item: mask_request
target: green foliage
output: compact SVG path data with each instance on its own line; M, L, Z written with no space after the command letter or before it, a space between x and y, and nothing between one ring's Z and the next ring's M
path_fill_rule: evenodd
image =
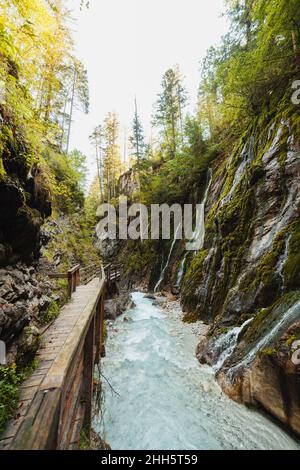
M107 339L107 335L108 335L106 322L104 320L103 325L103 342L105 343Z
M83 154L76 150L69 154L70 155L58 153L48 148L44 153L44 160L48 167L48 176L54 199L55 207L59 210L66 213L70 213L79 207L83 207L84 203L84 195L83 191L85 182L86 173L86 169L85 165L86 159Z
M6 424L7 420L13 416L17 406L18 402L18 389L21 379L16 370L16 365L15 364L5 367L0 367L0 433L2 433Z
M1 97L0 110L0 178L10 176L18 179L25 184L28 173L41 165L48 180L42 183L50 188L54 198L54 203L60 210L69 211L83 204L86 172L84 156L76 150L67 155L61 151L65 138L69 140L72 115L67 116L66 110L72 102L71 109L78 101L88 112L88 88L86 71L82 65L73 55L73 47L70 30L67 24L69 16L68 12L62 2L49 3L42 0L33 0L21 2L17 0L3 0L0 9L0 93ZM68 134L64 131L68 125Z
M146 240L142 243L132 240L127 241L127 249L122 255L121 261L124 265L126 275L132 275L136 274L141 277L146 273L149 268L151 269L155 263L157 253L155 249L156 242L151 240Z
M182 296L186 305L188 305L190 311L197 308L197 299L194 294L195 293L203 278L203 264L208 252L207 250L201 250L192 260L187 270L183 279L181 290Z
M221 153L221 145L207 142L203 139L200 122L195 118L188 116L185 123L185 141L180 152L178 152L173 158L166 161L162 161L158 168L158 171L154 171L152 175L145 178L141 177L141 184L143 196L143 200L147 203L163 203L167 201L170 203L179 202L183 203L188 201L192 192L199 193L199 185L203 194L207 181L207 171L214 160ZM201 194L199 194L199 201L201 198Z
M52 301L46 311L41 317L40 315L39 321L41 325L46 325L50 323L56 319L59 314L60 308L57 302L53 301Z
M199 316L198 316L197 312L189 312L184 315L183 320L184 323L191 324L197 322L199 320Z
M262 0L240 0L229 3L228 13L231 21L231 32L225 37L221 48L210 50L203 67L203 79L200 90L200 113L209 123L210 133L215 135L221 122L222 127L230 124L231 131L240 132L255 117L260 115L262 108L271 110L276 106L299 73L300 36L299 32L300 16L299 4L298 0L279 0L275 2Z
M70 214L61 218L58 217L57 222L61 229L54 233L46 247L42 250L42 254L49 262L53 262L55 256L59 253L60 262L57 268L60 273L66 273L70 268L76 264L80 264L84 267L94 263L99 264L100 260L98 251L94 245L95 237L95 225L88 219L84 210L81 210L76 213ZM67 281L63 280L56 281L58 293L61 297L62 304L66 300L65 296L67 289ZM51 228L51 220L50 225Z
M4 178L6 174L5 169L4 169L2 160L0 160L0 180Z
M143 127L140 120L138 113L136 99L135 101L135 111L132 128L132 134L129 139L133 151L133 155L138 166L139 167L141 161L145 155L145 141Z
M261 351L262 354L268 356L274 356L276 354L276 350L274 348L268 347L270 348L266 348Z
M117 186L118 180L120 176L122 168L121 164L120 151L118 143L119 130L120 126L116 113L109 112L104 121L104 138L105 142L104 151L103 166L105 187L106 191L106 197L108 201L109 201L117 196Z
M97 213L97 209L101 203L101 196L100 192L98 179L96 178L92 184L89 192L85 200L85 204L84 208L87 227L91 234L94 231L98 221L96 214Z
M79 449L82 451L86 451L91 449L90 439L89 439L87 431L84 429L82 429L80 434Z
M176 155L178 148L182 142L183 124L183 111L186 104L187 98L185 90L182 84L179 68L177 66L176 68L167 70L163 77L161 86L162 90L158 97L154 119L154 123L159 129L164 140L165 151L167 158L172 158Z

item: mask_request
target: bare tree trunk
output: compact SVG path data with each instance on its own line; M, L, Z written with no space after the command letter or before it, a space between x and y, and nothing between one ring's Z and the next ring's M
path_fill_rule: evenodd
M46 123L49 119L50 115L51 102L52 96L52 88L51 84L49 84L47 94L45 109L44 120Z
M101 198L101 202L103 202L103 192L101 174L101 165L99 157L98 148L98 142L96 137L95 144L96 156L97 170L99 185Z
M127 154L127 136L126 129L124 126L124 138L123 157L124 168L126 172L126 168L127 164L126 166Z
M173 157L177 156L176 155L176 149L177 151L176 144L176 139L175 122L175 117L173 112L172 114L172 124L171 122L172 127L172 131L173 147Z
M60 146L61 152L63 149L63 142L65 131L65 120L66 112L67 102L68 102L67 98L66 98L64 106L63 114L62 127L61 137Z
M214 138L214 121L212 112L211 107L211 105L209 97L206 98L207 107L207 111L209 127L211 139L213 142Z
M103 182L102 177L103 172L102 155L102 136L100 133L99 140L99 182L100 186L101 202L105 201L104 200Z
M137 101L135 96L135 126L136 134L135 139L136 137L136 148L137 164L138 184L139 198L140 203L141 201L141 192L140 173L140 149L139 142L138 123L138 116Z
M181 137L181 142L183 145L183 123L182 112L181 103L180 94L179 85L178 83L177 90L177 96L179 112L180 127Z
M70 117L68 130L67 145L66 150L67 154L69 151L70 139L72 120L74 104L75 91L77 74L76 67L74 64L74 75L72 91L71 104L70 113Z
M35 109L39 116L39 118L41 114L42 102L43 93L44 83L44 78L41 77L41 78L37 94L35 104Z

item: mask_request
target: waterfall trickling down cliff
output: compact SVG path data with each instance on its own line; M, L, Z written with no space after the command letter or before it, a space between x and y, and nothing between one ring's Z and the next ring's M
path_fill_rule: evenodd
M271 344L282 331L286 330L290 325L300 317L300 301L298 300L294 305L289 308L286 312L282 314L282 318L273 326L268 333L267 332L246 355L243 360L236 365L230 368L228 372L229 378L233 378L236 372L243 367L249 366L255 358L259 352Z
M181 286L182 280L184 273L185 266L188 253L187 251L181 261L179 269L177 275L176 283L176 287L180 288L179 287Z
M279 275L281 279L281 290L283 293L284 287L284 268L286 263L288 259L289 254L289 250L290 236L288 236L285 241L285 247L284 252L280 258L276 270Z
M169 253L167 260L167 261L161 272L160 277L156 285L155 284L154 292L157 292L159 287L164 279L166 271L167 271L170 261L172 255L177 239L177 235L179 231L182 227L182 224L179 224L177 227L174 237Z
M212 169L210 168L208 169L207 182L205 192L201 203L198 207L196 217L196 226L191 238L187 245L188 250L198 251L203 248L205 236L205 207L207 200L212 180ZM174 237L169 253L166 263L161 272L160 277L156 285L155 284L154 292L157 292L159 287L163 281L170 262L171 258L177 239L177 233L182 228L181 224L179 224L176 229ZM179 271L176 285L180 286L184 270L184 266L186 259L188 253L186 253Z
M208 171L206 188L201 204L198 205L196 217L196 226L191 238L191 239L187 244L187 249L191 251L195 251L196 252L202 249L204 245L205 235L205 208L210 188L212 181L212 169L210 167Z
M220 336L216 341L214 346L222 351L217 362L213 366L214 371L218 372L222 367L226 360L232 355L236 348L240 335L244 330L249 323L254 319L252 317L246 321L239 327L235 327L231 329L226 333Z

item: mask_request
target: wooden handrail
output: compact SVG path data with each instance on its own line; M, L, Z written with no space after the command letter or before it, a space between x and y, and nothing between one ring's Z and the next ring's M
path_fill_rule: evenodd
M81 283L86 284L96 277L102 277L101 265L95 263L84 267L80 268L80 273Z
M90 298L83 309L77 322L70 332L65 344L58 354L40 385L32 401L29 409L9 449L21 450L70 449L75 433L79 439L80 429L84 429L88 432L91 422L94 365L99 363L103 345L104 331L103 323L104 318L105 279L103 276L99 285L95 284ZM103 274L103 266L100 270Z
M114 265L110 263L106 265L105 264L104 269L105 273L108 283L117 281L120 277L120 269L118 265Z
M100 279L105 277L104 273L103 266L95 263L85 267L81 267L79 264L69 269L67 273L50 273L49 276L52 279L68 279L68 295L70 299L76 290L77 286L81 283L86 284L99 275Z

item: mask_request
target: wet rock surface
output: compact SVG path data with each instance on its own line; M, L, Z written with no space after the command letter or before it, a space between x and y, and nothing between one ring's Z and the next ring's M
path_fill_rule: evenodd
M31 174L27 176L22 183L17 177L8 177L0 181L0 267L15 263L19 261L30 261L38 256L41 245L40 236L40 229L46 216L47 218L51 213L50 195L42 182L43 178L39 169L37 167Z
M15 360L18 351L24 350L28 357L30 356L24 337L24 331L27 332L25 336L32 346L31 351L35 349L34 344L34 323L38 323L40 317L47 309L52 302L55 301L53 291L53 284L45 278L40 279L36 268L20 263L16 265L0 269L0 339L8 344L10 360ZM29 328L33 328L32 332Z
M106 300L104 309L105 315L105 319L110 320L114 320L119 316L125 312L127 310L134 307L134 303L132 299L130 294L122 294L112 299Z

